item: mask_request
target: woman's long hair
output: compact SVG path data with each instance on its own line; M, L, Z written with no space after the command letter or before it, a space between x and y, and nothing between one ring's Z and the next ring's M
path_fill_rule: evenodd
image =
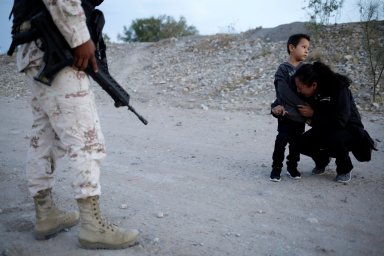
M351 81L348 77L332 71L330 67L321 62L315 62L312 64L304 64L295 72L294 77L299 79L303 83L309 87L313 82L317 82L318 93L325 95L329 95L333 89L334 89L338 86L344 86L348 87L351 83Z

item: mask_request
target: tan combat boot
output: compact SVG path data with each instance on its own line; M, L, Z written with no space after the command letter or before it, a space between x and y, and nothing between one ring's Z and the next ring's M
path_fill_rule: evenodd
M51 189L48 189L40 191L39 190L39 194L33 198L35 206L36 214L36 221L35 226L34 235L37 240L42 240L47 239L55 235L59 232L67 228L69 228L75 225L79 222L79 214L77 211L73 212L64 212L59 210L55 205L52 199Z
M137 244L139 236L139 232L134 229L126 231L113 224L108 223L101 215L99 205L99 196L94 196L84 199L77 199L80 211L80 223L81 223L79 235L79 243L83 248L92 249L122 249Z

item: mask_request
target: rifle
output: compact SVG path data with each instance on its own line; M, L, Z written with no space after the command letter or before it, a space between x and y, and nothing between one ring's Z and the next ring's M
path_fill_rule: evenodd
M10 50L8 54L12 55L12 46L17 45L35 40L38 38L42 39L44 50L44 64L40 69L34 79L47 85L50 85L56 73L66 66L71 66L73 63L73 55L70 47L55 25L50 15L47 11L43 11L35 15L31 20L32 29L30 31L22 32L13 36L13 41ZM127 106L129 110L135 114L143 124L147 125L148 121L143 117L129 104L130 96L110 74L106 63L106 59L97 50L95 54L97 60L98 72L94 72L90 64L85 71L89 75L113 98L115 107ZM104 19L102 15L100 19L97 21L99 26L103 26Z

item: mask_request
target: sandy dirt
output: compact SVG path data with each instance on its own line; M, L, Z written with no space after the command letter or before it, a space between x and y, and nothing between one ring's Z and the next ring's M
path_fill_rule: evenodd
M380 142L384 141L384 120L382 116L363 113L363 122L379 144L379 151L375 152L370 163L354 162L353 179L347 186L334 181L334 160L324 176L311 176L313 162L304 156L298 165L303 177L298 182L283 175L280 183L269 182L271 157L276 130L276 120L265 113L254 113L242 111L183 109L139 103L135 104L136 109L150 121L146 127L124 108L115 109L110 102L98 103L103 131L107 142L108 155L102 165L102 187L101 206L103 213L110 220L126 228L137 228L141 231L140 245L123 250L85 250L80 248L77 240L78 226L45 241L36 241L33 237L34 209L32 201L28 193L24 170L31 117L27 98L0 97L0 114L2 122L0 130L0 252L4 255L172 255L182 256L203 255L211 256L239 255L382 255L384 250L384 148ZM64 158L57 172L57 182L54 192L54 197L62 208L77 209L70 184L73 178Z

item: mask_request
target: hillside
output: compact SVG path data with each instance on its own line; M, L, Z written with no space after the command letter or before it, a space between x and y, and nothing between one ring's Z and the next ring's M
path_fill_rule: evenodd
M298 33L305 29L302 23L293 23L270 29L261 29L251 30L245 33L232 35L225 34L202 37L175 38L151 44L113 45L110 49L112 70L119 70L116 75L121 76L128 88L132 88L140 93L140 86L149 87L153 93L147 100L154 97L158 99L164 98L162 102L188 107L205 106L217 109L259 109L269 105L274 97L273 77L279 63L287 59L286 48L286 39L281 40L281 35L285 38L292 33ZM368 59L361 45L362 36L360 26L354 23L328 27L325 32L320 42L312 42L312 56L321 59L333 67L338 71L349 76L353 82L352 88L358 103L363 110L382 110L379 104L371 105L371 85L367 71ZM130 63L136 71L126 76L119 74L122 66L127 67ZM139 85L135 83L136 75L143 83ZM184 102L173 103L173 99L185 99ZM120 62L125 63L119 67Z
M150 102L154 101L164 105L169 105L187 108L207 108L237 110L267 110L274 97L273 77L278 65L287 59L285 40L292 33L307 32L303 23L285 24L272 29L255 29L239 34L220 34L209 36L201 36L178 38L173 38L154 43L108 44L108 57L111 72L123 86L133 93L133 98L143 102ZM378 103L371 104L372 88L368 71L368 59L361 45L362 37L361 26L357 23L348 23L327 27L321 38L317 41L312 40L310 59L318 58L330 65L340 73L348 75L353 81L352 87L357 103L361 110L382 111L383 91L378 93ZM0 95L23 95L27 89L22 85L20 75L15 73L14 60L3 55L1 57L2 69L6 69L0 75L5 88ZM104 97L102 92L99 97Z

